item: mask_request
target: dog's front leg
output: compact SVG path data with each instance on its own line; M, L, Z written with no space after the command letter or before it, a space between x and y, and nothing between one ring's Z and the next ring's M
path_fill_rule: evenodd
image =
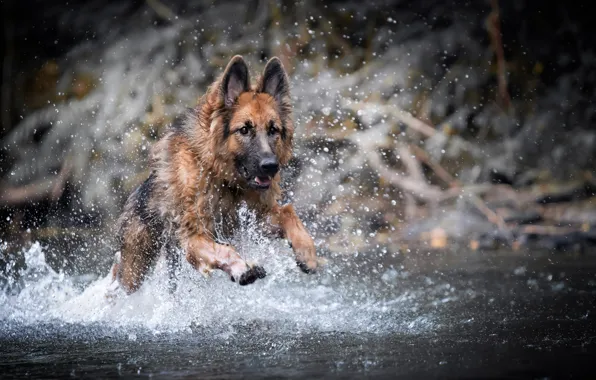
M233 247L217 243L207 237L201 236L190 237L183 245L188 262L198 270L203 273L209 273L214 269L218 269L222 270L228 274L233 282L237 282L241 285L246 285L266 276L264 268L257 266L250 267L240 256Z
M279 226L281 229L285 238L289 241L295 254L298 266L306 273L311 273L316 271L318 263L314 242L310 235L299 218L291 204L274 207L272 214L272 224Z

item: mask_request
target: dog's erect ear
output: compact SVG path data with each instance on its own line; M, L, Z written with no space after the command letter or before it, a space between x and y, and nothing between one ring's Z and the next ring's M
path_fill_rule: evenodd
M288 77L279 58L273 57L266 64L260 84L258 88L258 92L266 93L270 95L280 104L285 97L289 96L289 84Z
M223 101L226 107L231 107L235 102L241 93L250 90L249 75L247 66L242 56L236 55L231 59L226 68L221 81L220 93Z

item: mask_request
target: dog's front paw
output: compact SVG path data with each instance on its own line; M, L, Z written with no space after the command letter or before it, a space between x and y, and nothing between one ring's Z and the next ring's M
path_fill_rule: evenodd
M293 247L296 257L296 261L299 268L305 273L311 274L316 273L320 265L316 252L315 247L311 239L310 244L303 244L299 245L295 244Z
M297 264L300 269L305 273L309 274L316 273L318 266L318 264L317 260L309 260L303 261L297 260Z
M238 283L243 286L250 284L254 282L258 279L266 278L266 272L264 268L256 265L251 267L246 271L241 274L237 280L234 275L232 278L232 282L238 280Z

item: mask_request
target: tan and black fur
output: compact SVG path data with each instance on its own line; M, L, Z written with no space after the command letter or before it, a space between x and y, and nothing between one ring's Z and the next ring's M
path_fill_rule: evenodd
M251 86L247 67L241 56L235 56L229 63L221 77L211 86L184 123L169 130L153 147L150 165L151 175L129 197L119 221L120 261L114 265L114 275L129 294L137 290L161 252L167 255L170 265L177 266L176 247L182 248L187 262L205 274L217 269L225 271L231 279L245 285L265 276L265 270L259 266L249 266L230 245L218 243L218 235L231 234L238 225L236 209L244 202L259 218L291 243L299 266L304 272L312 272L318 267L314 243L291 205L280 206L281 191L279 169L287 164L291 157L294 125L292 120L288 78L278 58L273 58L267 64L256 86Z

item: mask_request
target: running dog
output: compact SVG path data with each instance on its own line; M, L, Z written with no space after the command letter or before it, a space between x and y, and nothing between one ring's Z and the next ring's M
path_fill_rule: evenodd
M173 126L151 149L150 175L128 198L118 224L120 259L113 267L113 275L129 295L139 289L148 273L161 253L165 254L171 269L178 265L177 252L183 251L188 263L201 272L207 274L216 269L226 272L233 281L245 286L267 275L261 266L247 264L232 246L221 243L221 236L230 236L238 226L237 208L243 203L253 210L258 219L289 241L295 254L298 266L306 273L315 272L318 264L314 242L290 203L281 207L280 171L291 158L294 129L288 77L279 59L275 57L268 61L255 86L251 85L247 65L240 55L231 59L224 72L210 87L182 124Z

